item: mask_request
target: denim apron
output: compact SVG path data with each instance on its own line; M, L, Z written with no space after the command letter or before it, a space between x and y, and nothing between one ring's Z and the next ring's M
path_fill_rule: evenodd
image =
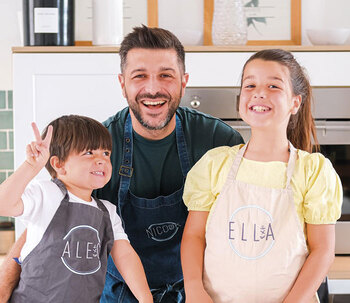
M22 270L19 283L9 302L22 303L34 302L39 303L87 302L95 303L99 301L104 286L107 263L107 258L114 242L114 236L108 211L102 202L95 198L98 208L78 203L69 202L69 196L66 188L60 180L54 179L53 181L65 195L38 245L32 250L22 263Z
M118 213L121 218L123 225L133 247L141 258L155 302L184 302L183 278L180 259L180 244L187 215L187 210L182 200L183 186L175 192L167 196L160 196L153 199L148 199L135 196L129 190L133 170L132 166L133 146L132 124L130 114L126 119L124 134L123 159L119 170L120 178L120 184L118 194ZM125 284L112 259L109 256L105 288L101 298L101 302L137 302L132 294ZM175 131L178 154L184 181L190 167L190 163L187 151L185 139L180 119L176 115L176 126Z

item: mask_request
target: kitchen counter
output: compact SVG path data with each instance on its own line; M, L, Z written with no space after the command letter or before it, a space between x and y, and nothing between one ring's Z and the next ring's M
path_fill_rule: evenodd
M293 52L346 52L350 51L350 45L336 45L314 46L289 45L273 46L269 45L253 46L249 46L243 45L245 46L185 46L185 51L188 52L253 52L258 51L263 49L280 48ZM13 47L12 50L13 53L115 53L119 51L119 46L62 46L57 47L53 46L50 47L46 46L27 46L25 47Z
M329 281L328 282L329 286L330 302L333 302L335 294L343 294L350 293L350 256L336 256L334 262L329 271L328 276ZM0 255L0 266L5 259L7 255Z
M350 294L350 256L336 256L334 261L329 271L328 276L328 286L330 297L330 302L333 302L334 295L341 294Z
M331 267L328 275L329 279L349 279L350 281L350 256L336 256L333 264ZM350 287L349 290L350 292Z

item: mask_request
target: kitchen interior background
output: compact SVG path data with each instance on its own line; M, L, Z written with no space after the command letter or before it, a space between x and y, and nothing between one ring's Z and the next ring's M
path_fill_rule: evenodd
M0 0L0 119L0 183L4 181L13 171L14 166L13 155L13 130L12 67L11 47L23 45L21 37L22 31L21 18L22 0ZM350 28L350 19L347 14L350 10L350 1L346 0L302 0L302 45L311 45L305 33L305 29L309 28L320 27L330 28L335 27L343 27ZM167 22L167 28L173 31L181 38L181 28L185 29L190 19L199 20L204 13L200 11L192 11L199 7L200 9L201 0L158 0L159 8L159 25L162 26L162 22ZM76 27L75 40L92 40L92 29L91 14L92 0L75 0L76 10L75 14L76 18ZM123 0L124 12L124 33L129 32L133 26L143 23L147 24L147 0ZM169 9L169 7L176 8L176 12L181 12L181 4L189 9L180 16L176 16L173 9ZM12 219L0 217L0 234L1 232L1 223L12 221ZM346 43L350 45L350 37Z

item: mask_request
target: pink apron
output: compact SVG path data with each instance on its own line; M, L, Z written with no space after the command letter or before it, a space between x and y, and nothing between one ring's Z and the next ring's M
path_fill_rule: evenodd
M237 171L247 146L247 143L237 154L226 181L209 218L206 233L206 246L204 260L204 273L203 278L205 287L215 303L238 302L251 303L255 302L274 303L281 303L291 289L307 257L308 252L304 235L294 204L293 194L290 182L294 169L297 156L297 150L290 144L290 156L287 167L287 178L286 187L282 189L268 188L245 183L236 180ZM314 302L318 302L315 296Z

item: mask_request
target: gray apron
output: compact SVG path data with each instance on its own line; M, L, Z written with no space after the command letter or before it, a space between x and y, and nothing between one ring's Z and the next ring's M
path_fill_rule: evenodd
M104 286L107 266L107 258L115 241L108 211L101 201L96 199L98 208L78 203L69 203L69 195L63 183L57 178L52 181L63 191L64 197L53 218L39 243L23 261L19 284L13 293L10 302L34 302L38 303L69 302L98 302Z

